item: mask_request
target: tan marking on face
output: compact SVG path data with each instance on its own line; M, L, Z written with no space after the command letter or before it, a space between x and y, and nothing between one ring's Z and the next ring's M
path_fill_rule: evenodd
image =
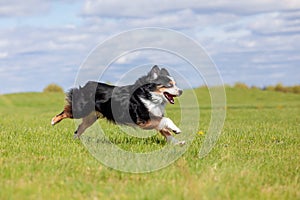
M177 82L170 80L172 81L168 82L174 86L176 83Z
M160 94L164 92L165 91L165 87L162 85L158 85L160 86L157 86L156 90L153 92Z
M166 92L169 88L164 87L166 86L160 85L158 86L157 87L155 92L154 90L154 92L162 94L162 93ZM175 85L175 81L170 81L169 84L171 84L173 87Z

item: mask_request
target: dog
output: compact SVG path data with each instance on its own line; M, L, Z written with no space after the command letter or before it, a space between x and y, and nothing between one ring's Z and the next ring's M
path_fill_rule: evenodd
M82 122L74 133L74 137L79 138L84 132L90 126L99 118L104 118L116 124L135 126L145 129L155 129L161 133L165 138L167 142L177 145L184 145L186 141L177 141L172 135L172 131L176 134L181 133L181 130L174 124L172 120L164 116L165 108L167 103L173 104L175 103L174 98L182 95L183 90L178 88L174 79L165 68L160 69L157 65L154 65L148 74L138 79L133 85L121 86L114 86L103 83L91 81L87 82L83 87L73 88L66 94L66 105L61 113L52 118L51 124L54 125L66 118L82 119Z

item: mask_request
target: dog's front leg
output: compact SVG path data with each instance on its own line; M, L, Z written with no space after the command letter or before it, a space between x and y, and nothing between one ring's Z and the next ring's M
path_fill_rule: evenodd
M180 141L175 138L171 135L171 132L167 129L161 129L160 132L166 139L168 143L174 144L175 145L179 145L181 146L185 145L185 141Z
M175 125L171 119L164 117L163 117L160 122L157 128L160 132L166 139L169 143L177 145L181 145L181 146L185 144L185 141L179 141L172 136L170 130L177 134L181 133L181 130Z
M163 117L160 122L158 126L158 128L159 130L166 129L172 130L175 134L177 134L181 133L181 130L176 126L172 120L166 117Z

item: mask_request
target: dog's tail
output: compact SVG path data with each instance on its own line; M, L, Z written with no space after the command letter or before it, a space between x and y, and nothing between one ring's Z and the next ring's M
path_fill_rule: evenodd
M97 82L89 81L85 86L77 88L73 88L69 90L66 94L66 97L67 105L65 105L70 107L72 113L72 117L78 119L78 118L82 118L86 116L92 112L95 111L95 94L97 87L98 83Z

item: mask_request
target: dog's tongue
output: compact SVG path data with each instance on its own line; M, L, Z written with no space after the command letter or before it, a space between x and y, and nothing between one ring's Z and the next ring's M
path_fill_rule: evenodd
M164 93L165 96L171 104L174 104L174 97L173 99L174 96L168 93Z

